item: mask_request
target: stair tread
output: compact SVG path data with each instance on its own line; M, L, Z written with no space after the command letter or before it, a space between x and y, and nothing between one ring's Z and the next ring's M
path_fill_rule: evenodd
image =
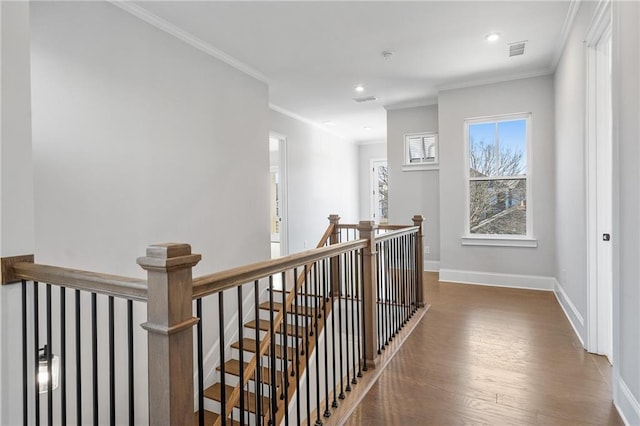
M295 325L287 324L287 334L291 336L296 336L301 337L305 335L305 327L301 326L297 327L297 334ZM261 319L258 322L258 326L261 331L270 331L270 321ZM256 321L252 320L245 324L246 327L251 328L256 328ZM281 327L278 327L278 332L280 331Z
M297 305L295 308L290 309L292 310L287 313L293 313L294 309L298 313L303 314L307 316L314 316L314 309L311 307L306 307ZM278 302L273 302L273 307L274 311L279 312L282 308L282 303ZM269 310L270 308L270 302L267 301L260 304L259 307L260 309Z
M210 426L214 424L220 415L204 409L204 423L206 426ZM193 426L199 426L199 413L197 410L194 414L194 421ZM232 421L229 419L226 424L230 424L233 426L242 426L239 422L234 420Z
M222 387L221 383L215 383L204 391L204 396L214 401L221 402ZM256 413L256 396L254 392L244 391L244 409L252 413ZM262 396L262 401L263 413L267 412L270 404L269 399L270 398ZM228 400L230 394L234 391L234 386L225 385L225 396ZM235 407L240 408L240 399L236 403Z
M225 362L225 373L229 374L240 377L240 363L237 359L233 359ZM262 383L269 385L271 384L271 375L269 369L263 366L261 373L261 379ZM278 371L276 373L276 381L279 385L282 381L282 372ZM248 362L243 362L243 370L245 370L249 364ZM220 372L220 365L216 369Z
M256 340L249 338L243 338L243 350L255 353L256 349ZM283 345L276 344L276 354L278 358L282 358L282 354L285 349ZM289 355L289 360L292 360L295 356L295 350L292 346L287 347ZM236 341L230 346L235 349L240 349L240 342Z

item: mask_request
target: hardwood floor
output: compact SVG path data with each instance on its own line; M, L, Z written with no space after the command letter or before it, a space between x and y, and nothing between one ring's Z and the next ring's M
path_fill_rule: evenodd
M531 291L438 282L436 274L426 274L430 309L411 334L368 393L346 421L345 425L454 425L458 424L523 425L623 425L611 401L610 377L611 369L605 358L587 353L582 347L555 298L552 292Z

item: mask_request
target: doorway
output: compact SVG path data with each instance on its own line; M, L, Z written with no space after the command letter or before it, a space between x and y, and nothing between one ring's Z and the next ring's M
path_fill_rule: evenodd
M370 206L371 218L377 223L388 224L388 174L387 159L375 159L371 161L371 197Z
M613 255L612 240L617 237L611 233L613 226L613 154L612 99L612 44L610 11L606 10L594 24L590 30L587 39L587 165L587 184L588 293L587 350L594 353L606 355L611 364L613 360Z
M271 132L269 140L270 170L270 234L271 258L274 259L288 254L287 222L286 181L286 137Z

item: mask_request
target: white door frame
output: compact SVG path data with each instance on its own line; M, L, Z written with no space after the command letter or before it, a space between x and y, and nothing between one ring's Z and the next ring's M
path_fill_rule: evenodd
M280 255L285 256L289 254L288 218L288 176L287 153L287 140L286 136L275 132L270 132L269 135L270 138L278 139L279 143L279 162L280 182L278 186L280 205L280 216L281 220L280 227Z
M586 183L587 255L587 312L586 333L586 349L590 352L608 355L611 362L613 358L613 324L612 320L613 296L613 265L612 260L613 246L609 255L610 280L600 280L599 275L607 261L600 250L602 231L599 226L602 220L602 215L599 211L598 197L599 189L598 169L602 170L602 164L597 160L602 159L601 153L602 149L599 145L603 141L610 145L607 149L611 151L613 144L612 126L603 133L602 126L597 126L604 113L609 115L609 124L613 126L611 114L611 104L606 105L599 98L603 97L611 101L612 91L611 82L603 91L602 76L608 66L604 61L610 61L611 51L607 60L599 51L603 43L609 42L612 33L611 14L611 6L609 1L603 1L598 4L598 8L585 38L587 70L586 107L586 144L585 157ZM613 180L607 190L610 194L611 208L610 216L613 212ZM614 168L610 160L606 166L609 174ZM609 219L613 229L613 216ZM602 110L604 104L609 110ZM613 233L612 240L617 237ZM608 243L613 245L613 240Z

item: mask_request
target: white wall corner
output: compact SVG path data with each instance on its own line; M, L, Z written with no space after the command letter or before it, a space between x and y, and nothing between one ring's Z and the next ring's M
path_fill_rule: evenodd
M617 392L614 393L614 404L625 425L640 425L640 403L628 387L622 378L618 376L615 379L615 384L617 388Z
M425 259L424 262L424 268L423 266L424 271L429 272L439 272L440 270L440 261L436 261L428 260Z
M523 289L549 291L553 291L555 279L552 277L495 273L446 269L440 269L440 281L468 284L491 286Z
M554 293L564 313L583 347L585 347L585 341L583 337L585 330L584 318L558 281L554 277Z

